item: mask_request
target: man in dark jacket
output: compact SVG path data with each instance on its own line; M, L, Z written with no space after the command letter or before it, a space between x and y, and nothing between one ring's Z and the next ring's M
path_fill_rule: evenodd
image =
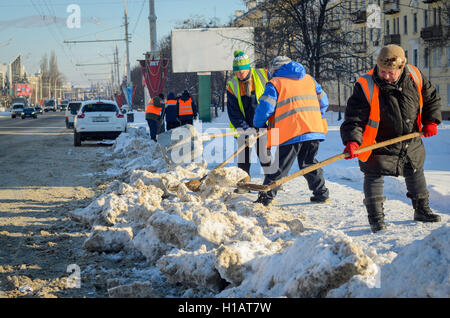
M359 147L383 141L422 130L426 138L437 134L437 125L441 123L440 98L430 81L415 67L406 63L406 58L402 48L395 45L387 45L380 51L375 68L359 79L355 85L353 95L348 99L344 122L340 128L342 141L346 146L344 152L350 152L350 159L358 156L360 168L364 175L364 201L368 214L369 223L373 232L385 229L383 203L386 199L383 194L384 176L404 176L407 189L407 197L411 198L414 211L414 220L425 222L440 222L440 217L432 212L429 207L428 194L424 172L425 149L421 138L416 138L401 142L357 155L352 154Z
M176 97L174 93L170 92L168 95L167 100L165 104L166 105L165 112L166 127L168 131L169 130L177 127L180 126L180 122L178 118L178 102Z
M183 94L181 96L178 100L178 114L181 125L185 125L188 124L193 125L193 121L194 117L196 117L198 112L197 107L187 90L184 90Z

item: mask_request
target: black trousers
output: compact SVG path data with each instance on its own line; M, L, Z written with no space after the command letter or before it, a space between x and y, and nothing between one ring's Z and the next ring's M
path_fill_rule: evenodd
M279 145L276 156L278 159L278 169L273 173L266 175L263 184L266 185L278 180L288 175L289 172L296 158L300 170L317 163L318 162L315 158L318 152L319 146L319 140L313 140L311 141L307 141L286 145ZM304 175L310 190L313 191L313 195L327 197L329 196L329 192L325 185L325 180L323 176L323 170L320 168ZM272 190L267 192L267 197L273 199L276 195L278 191L278 187ZM275 159L274 164L277 163Z
M188 124L193 125L193 119L189 119L185 120L181 119L181 123L180 126Z
M178 127L180 126L180 122L176 121L177 122L166 122L166 127L167 131Z
M271 156L270 149L267 149L267 140L266 136L261 136L263 137L258 138L257 142L251 147L246 147L242 152L238 154L238 159L237 167L245 171L250 175L251 161L250 163L252 149L256 144L256 150L258 158L265 175L267 170L271 165ZM241 136L237 138L238 148L240 148L249 138Z
M426 182L423 169L418 169L414 170L408 161L405 165L403 169L403 174L408 193L407 196L410 197L414 197L428 193L426 186ZM369 200L372 198L384 198L383 193L384 180L384 176L377 174L364 174L364 192L365 198Z

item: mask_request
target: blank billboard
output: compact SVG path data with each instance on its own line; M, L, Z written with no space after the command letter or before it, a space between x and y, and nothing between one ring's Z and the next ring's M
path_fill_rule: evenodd
M234 60L233 52L236 50L243 50L249 57L251 65L254 61L254 29L251 27L243 27L241 28L216 28L194 29L178 29L172 30L172 64L174 73L183 72L204 72L232 70L233 58Z

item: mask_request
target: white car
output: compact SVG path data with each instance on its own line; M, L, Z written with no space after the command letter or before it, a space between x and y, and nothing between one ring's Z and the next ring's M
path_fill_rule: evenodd
M81 142L87 140L116 139L121 133L126 131L127 123L125 116L121 113L119 108L115 102L110 100L89 100L83 102L74 120L74 146L81 146Z
M65 118L66 128L73 128L74 126L74 118L77 114L81 107L82 101L70 101L67 106L67 108L65 111Z
M25 107L26 106L22 103L16 103L12 105L11 112L11 118L13 118L20 117Z

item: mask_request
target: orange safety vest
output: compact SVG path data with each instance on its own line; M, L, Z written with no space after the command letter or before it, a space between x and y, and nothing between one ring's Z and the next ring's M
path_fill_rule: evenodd
M162 107L158 107L154 105L153 100L154 99L150 99L150 100L147 106L146 107L145 113L150 113L154 114L158 116L161 116L162 111Z
M370 106L370 113L369 118L364 130L363 135L362 143L360 147L365 147L376 143L376 138L378 130L380 119L379 89L372 77L374 70L372 69L367 73L360 77L357 81L361 86L365 96ZM407 64L406 67L415 84L418 91L419 99L419 111L417 120L417 124L420 132L422 130L421 117L423 102L422 90L423 80L419 70L414 66ZM359 160L364 162L368 160L372 152L371 150L358 155Z
M192 115L193 115L192 100L192 98L189 98L189 99L185 101L181 99L179 99L179 116Z
M310 75L306 74L302 79L298 80L281 77L276 77L270 80L278 92L278 97L275 112L269 119L269 126L267 148L269 148L273 145L278 145L300 135L311 132L327 133L327 125L321 114L319 100L316 91L315 81ZM274 130L273 128L280 128Z

